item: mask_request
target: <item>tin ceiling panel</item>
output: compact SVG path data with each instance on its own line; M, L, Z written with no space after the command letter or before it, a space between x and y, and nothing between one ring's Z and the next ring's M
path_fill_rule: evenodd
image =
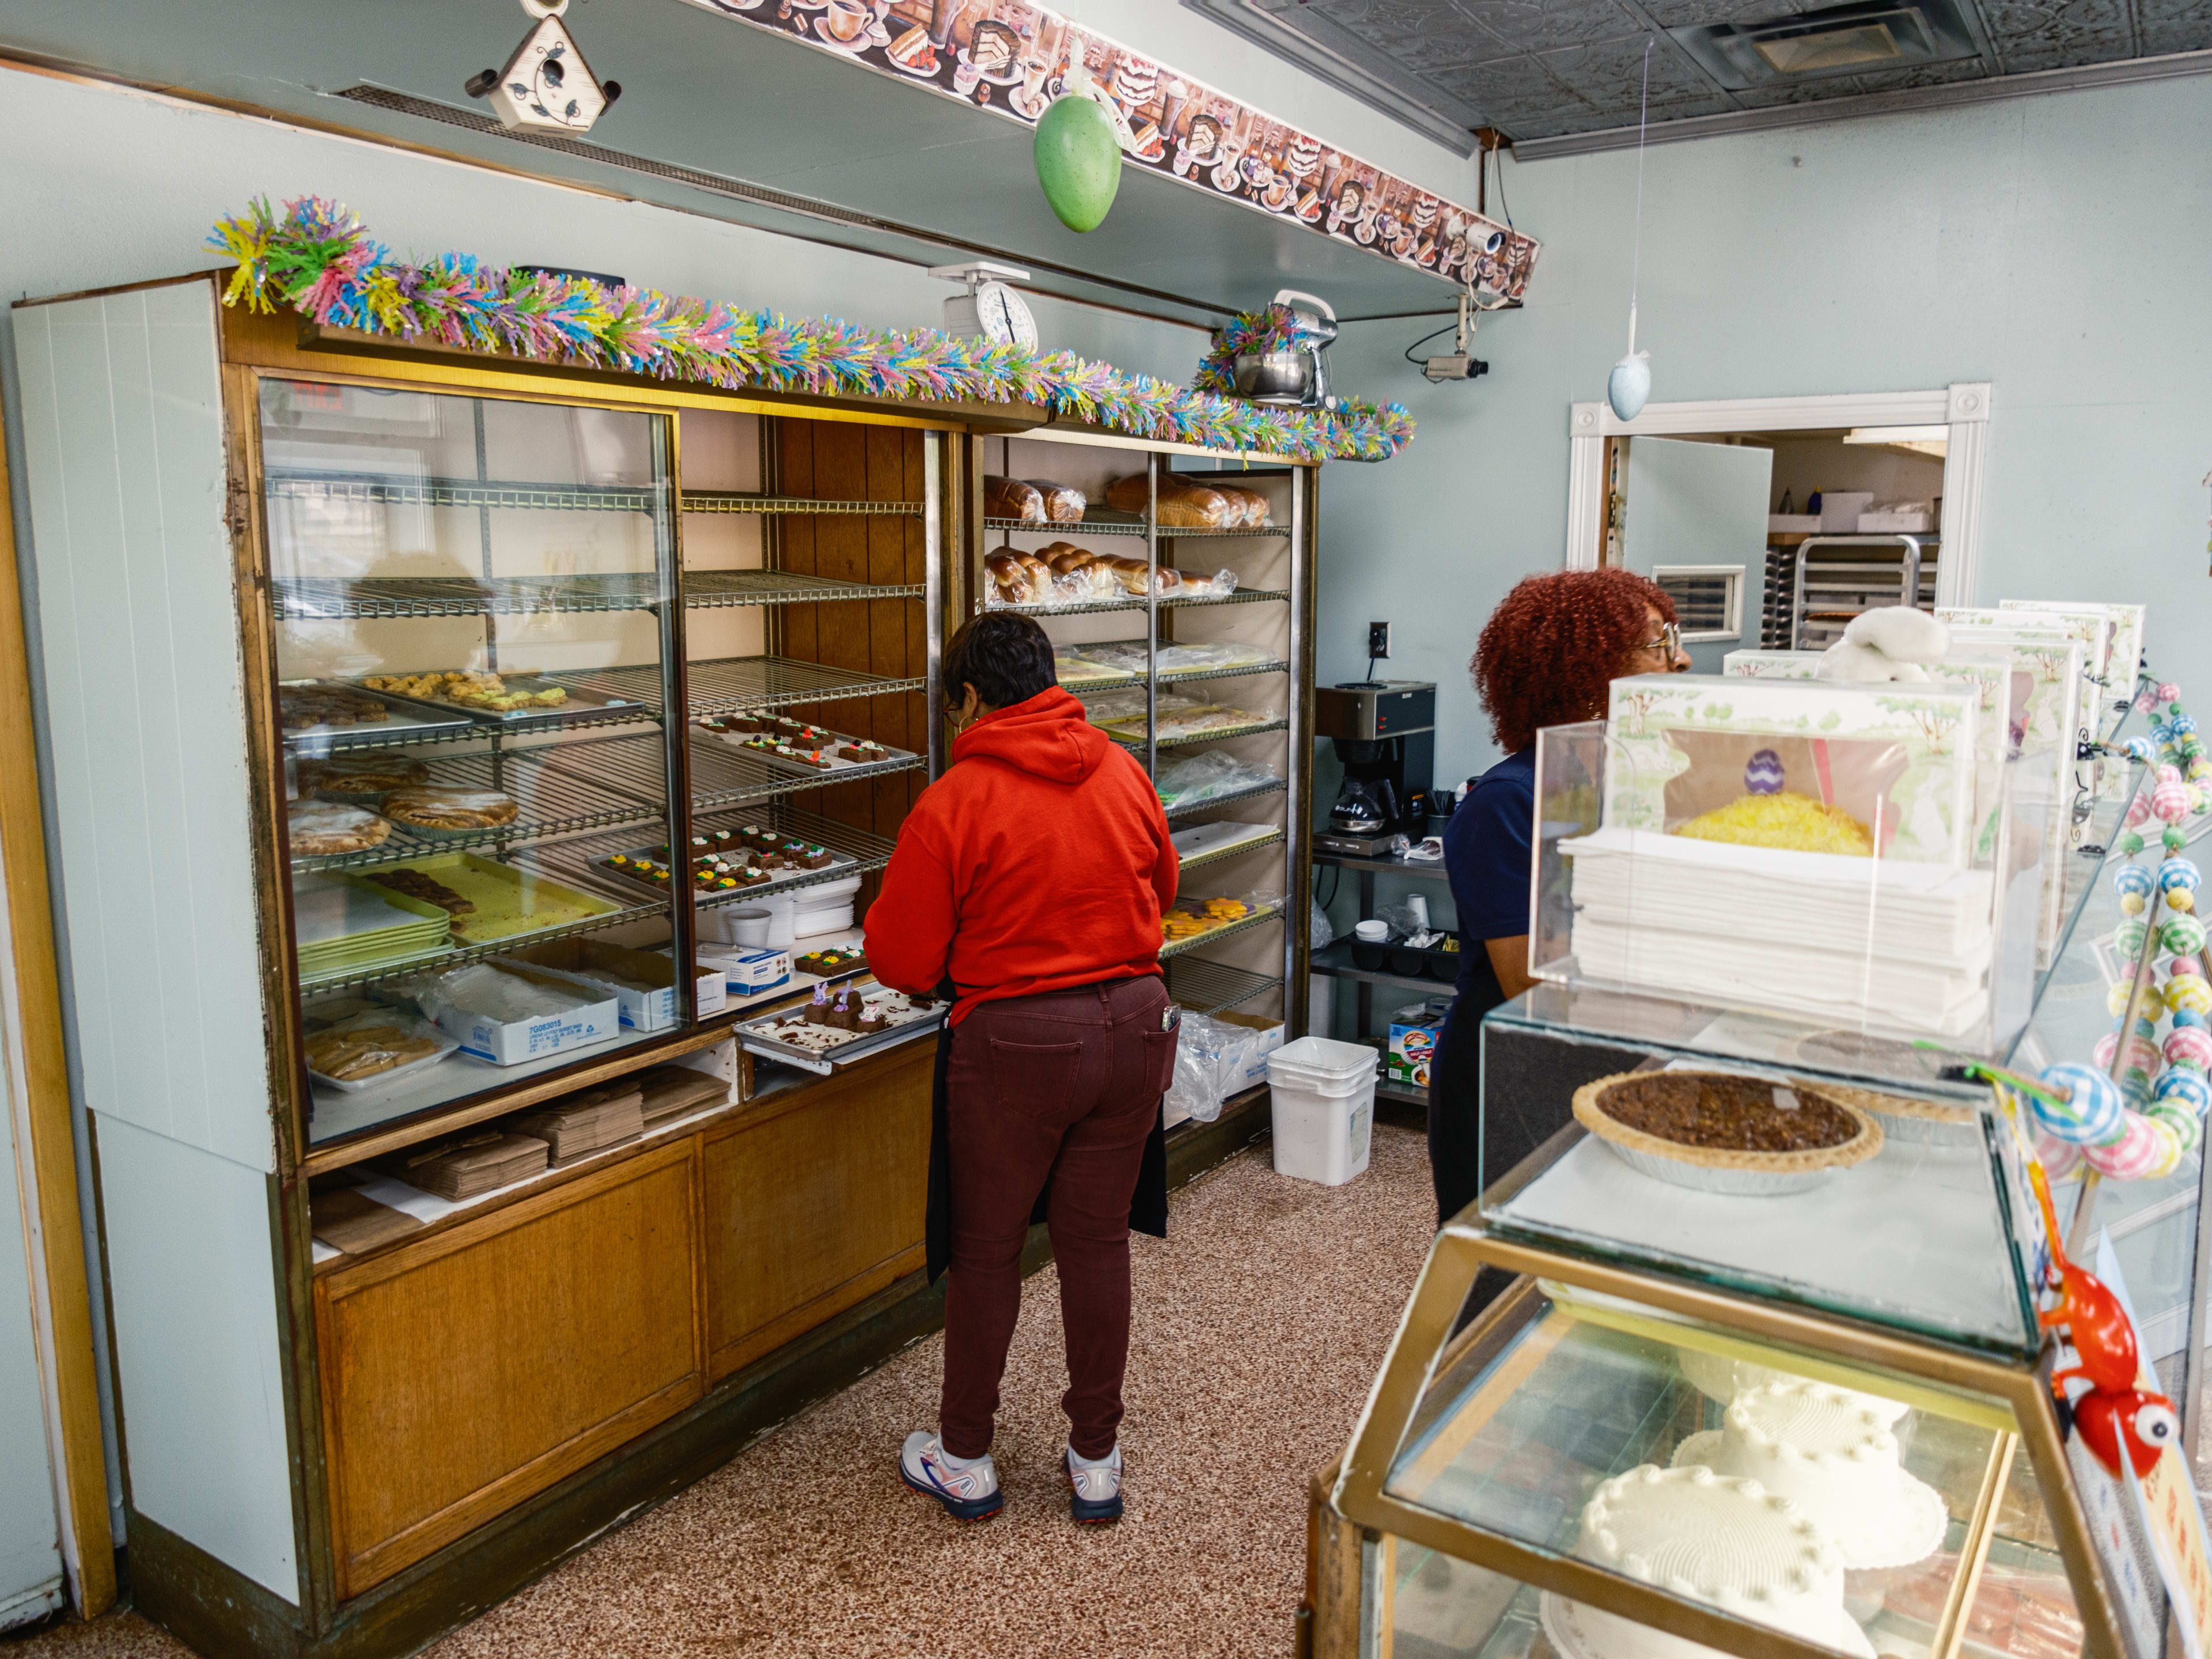
M1182 0L1186 3L1446 143L1485 125L1519 142L1635 127L1638 118L1644 46L1652 40L1650 119L1656 125L1700 117L1729 116L1882 93L1942 102L1967 84L2178 53L2212 52L2212 0L1954 0L1954 10L1972 39L1971 51L1940 61L1872 64L1864 71L1783 76L1755 87L1729 86L1667 31L1778 21L1825 9L1829 0ZM1894 95L1869 107L1869 113L1898 107Z

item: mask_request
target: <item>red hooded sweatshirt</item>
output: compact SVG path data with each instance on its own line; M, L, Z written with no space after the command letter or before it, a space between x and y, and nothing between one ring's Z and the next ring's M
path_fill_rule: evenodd
M948 972L958 994L951 1020L957 1025L978 1003L1159 972L1160 914L1175 898L1179 866L1158 795L1139 764L1087 720L1082 702L1058 686L982 718L954 740L948 772L925 790L907 817L866 924L867 962L882 981L908 993L933 993Z

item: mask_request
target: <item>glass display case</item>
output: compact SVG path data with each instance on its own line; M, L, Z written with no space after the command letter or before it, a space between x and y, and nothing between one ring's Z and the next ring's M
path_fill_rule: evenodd
M2156 1601L2145 1616L2104 1475L2051 1398L2054 1344L2038 1320L2052 1244L2031 1167L2033 1136L1966 1066L2088 1062L2114 1024L2107 999L2135 967L2113 872L2123 823L2147 769L2087 750L2061 775L2064 848L2056 871L1996 864L2057 888L2052 949L2023 965L2021 1016L1992 1048L1759 1005L1660 995L1577 972L1561 861L1539 860L1531 950L1555 975L1486 1018L1482 1033L1483 1196L1441 1231L1368 1407L1341 1462L1316 1478L1307 1605L1313 1654L1686 1659L1713 1649L1754 1659L1815 1651L1899 1658L2156 1652ZM2051 1177L2059 1238L2075 1261L2109 1241L2151 1366L2180 1411L2180 1447L2201 1474L2206 1259L2202 1157L2156 1180ZM1559 746L1539 803L1541 836L1569 841L1597 825L1608 754L1600 723L1544 734ZM1744 1498L1745 1480L1809 1514L1832 1561L1801 1558ZM2122 737L2129 704L2103 703L2096 738ZM1685 1131L1690 1117L1742 1130L1739 1139Z
M709 409L668 411L273 376L258 380L257 434L267 562L266 611L285 789L286 904L312 1147L496 1099L532 1078L610 1056L726 1012L724 975L698 954L731 939L727 913L843 897L844 931L858 938L853 905L929 766L932 723L920 711L937 623L925 602L937 543L941 437Z

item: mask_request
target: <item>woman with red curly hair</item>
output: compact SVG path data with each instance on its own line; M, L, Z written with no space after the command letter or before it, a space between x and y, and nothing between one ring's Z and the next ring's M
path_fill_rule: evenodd
M1470 668L1504 758L1472 783L1445 830L1445 860L1463 947L1455 1000L1432 1063L1427 1133L1441 1225L1476 1198L1480 1188L1484 1128L1480 1101L1479 1027L1486 1012L1535 983L1527 969L1534 811L1534 744L1538 728L1603 717L1610 680L1626 675L1687 671L1670 597L1644 577L1616 568L1559 572L1525 579L1507 595L1483 629ZM1542 1124L1524 1110L1491 1125L1492 1177L1510 1168L1566 1121Z

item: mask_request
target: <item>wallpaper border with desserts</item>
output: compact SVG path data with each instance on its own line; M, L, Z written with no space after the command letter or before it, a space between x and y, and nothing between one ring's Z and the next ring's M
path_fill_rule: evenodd
M1127 163L1136 165L1393 261L1468 287L1486 307L1522 300L1540 245L1474 210L1433 194L1030 0L686 0L701 9L789 37L1031 128L1060 93L1077 49L1089 70L1087 89L1113 120Z
M1034 404L1141 439L1313 459L1385 460L1413 439L1415 423L1404 405L1340 399L1335 410L1285 409L1184 387L1060 351L956 337L932 328L882 331L830 319L792 319L574 274L502 267L458 252L416 263L396 261L352 211L329 198L300 197L275 210L265 198L215 225L205 245L235 261L223 303L273 313L280 303L319 324L390 337L720 386L917 400Z

